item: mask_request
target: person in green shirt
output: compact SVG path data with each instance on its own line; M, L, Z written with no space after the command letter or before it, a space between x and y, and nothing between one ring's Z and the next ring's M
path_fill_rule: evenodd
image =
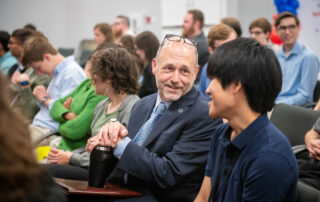
M98 51L94 53L90 60L91 66L90 71L95 89L95 94L103 95L108 97L100 102L96 107L91 125L92 136L97 135L100 129L107 123L111 121L118 121L127 127L132 107L139 98L136 94L138 91L138 76L139 72L132 56L126 49L117 47L118 48L109 48ZM85 146L71 152L58 149L51 149L47 158L48 165L46 165L55 177L69 179L76 179L83 180L87 179L89 163L89 153L84 150Z
M89 70L92 62L88 61L85 67L85 71L88 78L81 83L72 93L56 101L53 105L50 111L50 114L53 119L54 120L59 123L58 131L62 136L53 142L51 142L51 146L67 151L72 151L85 145L89 136L90 127L94 110L97 104L106 97L102 95L96 95L94 86L92 85L92 81L90 77ZM58 143L58 145L54 145Z

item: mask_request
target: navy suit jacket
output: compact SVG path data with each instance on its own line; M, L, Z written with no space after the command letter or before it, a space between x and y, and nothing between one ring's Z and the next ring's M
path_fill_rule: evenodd
M135 187L142 187L148 190L157 198L161 200L188 201L194 200L200 188L203 178L208 155L211 136L217 125L221 123L221 120L214 120L209 118L208 111L208 105L203 95L194 87L177 101L173 102L169 108L164 112L154 127L144 143L143 146L139 146L131 141L127 146L122 155L119 161L115 172L128 173L128 185ZM157 97L157 93L144 98L136 103L132 110L128 126L128 135L132 140L141 127L149 118L153 110ZM117 175L119 181L119 177L123 179L123 175ZM118 181L113 178L113 182Z

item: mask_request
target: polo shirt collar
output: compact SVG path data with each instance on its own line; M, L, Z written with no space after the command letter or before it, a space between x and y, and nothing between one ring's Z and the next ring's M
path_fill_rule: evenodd
M281 48L280 54L282 57L289 57L291 55L298 55L302 53L303 52L301 43L298 41L297 40L293 48L288 56L286 56L285 52L284 51L284 47Z
M258 132L262 128L269 122L266 114L262 114L255 120L232 141L230 140L230 136L232 129L230 126L226 129L226 131L223 136L220 137L222 145L225 147L229 146L231 144L237 148L237 149L242 150L246 145Z

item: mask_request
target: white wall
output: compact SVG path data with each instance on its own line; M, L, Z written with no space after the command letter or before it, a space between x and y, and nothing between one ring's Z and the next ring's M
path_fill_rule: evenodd
M127 15L130 17L134 17L138 23L137 32L141 31L143 29L152 31L159 36L161 35L160 0L151 1L149 0L136 0L132 1L124 0L54 0L0 0L0 29L9 31L10 33L14 30L22 27L27 23L32 23L36 25L39 30L43 32L56 47L68 47L75 48L82 38L93 38L93 26L99 22L105 22L112 24L116 16L120 14ZM144 18L146 16L150 16L153 21L149 24L145 23Z
M122 14L127 15L136 22L135 31L138 33L144 30L149 30L155 33L161 40L164 35L169 32L174 33L181 33L181 25L185 14L188 9L198 8L204 11L206 25L203 30L206 34L212 25L218 23L220 18L230 16L238 18L241 23L244 37L249 37L248 26L253 20L259 17L264 17L273 23L272 16L277 12L273 0L116 0L42 0L0 0L0 29L11 32L15 29L23 27L27 23L34 23L38 29L42 31L56 47L76 48L81 39L88 38L93 38L93 28L96 23L103 22L112 23L117 15ZM318 13L319 8L310 6L311 3L316 4L319 0L300 0L301 12L302 28L300 40L305 43L317 52L320 57L320 36L320 31L317 29L315 34L314 24L320 21L320 16L310 21L310 13L317 11ZM151 17L151 24L146 23L145 18L147 16ZM313 37L309 36L313 33Z

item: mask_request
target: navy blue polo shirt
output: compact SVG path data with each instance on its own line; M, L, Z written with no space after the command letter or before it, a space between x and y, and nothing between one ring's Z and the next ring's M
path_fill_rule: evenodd
M298 172L296 160L289 143L287 139L280 130L275 127L264 114L260 116L236 137L235 137L231 143L230 138L231 128L228 123L220 125L215 131L212 138L208 160L205 175L211 178L211 186L214 184L215 176L219 175L216 187L217 192L216 201L234 202L237 201L286 201L291 202L296 200L297 193L296 188L298 176ZM228 172L237 153L239 154L232 170L228 177ZM220 158L220 171L218 175L217 173L219 158Z

